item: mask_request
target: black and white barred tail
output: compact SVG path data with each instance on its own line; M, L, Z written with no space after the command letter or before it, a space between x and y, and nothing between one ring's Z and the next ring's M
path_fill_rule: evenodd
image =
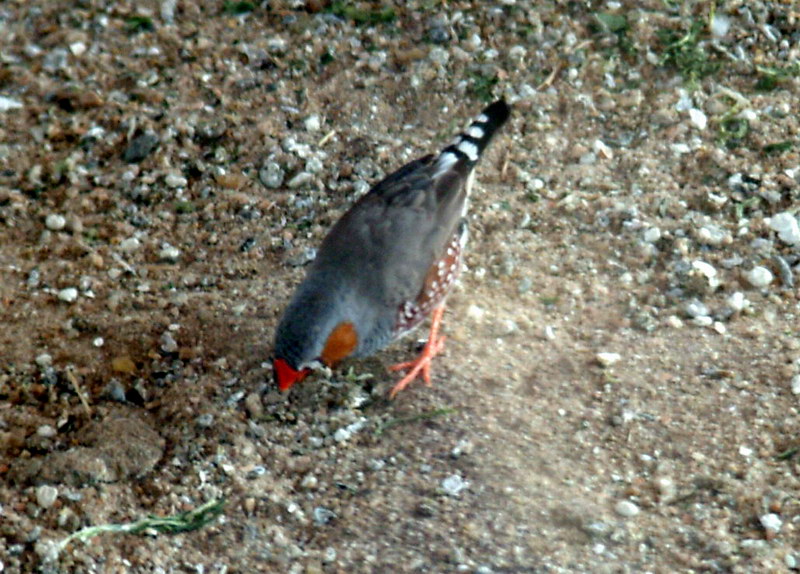
M484 109L467 128L464 132L460 133L450 145L443 149L437 160L437 166L440 173L449 169L460 162L471 168L479 159L484 150L488 145L496 132L507 120L510 114L510 107L502 100L498 100Z

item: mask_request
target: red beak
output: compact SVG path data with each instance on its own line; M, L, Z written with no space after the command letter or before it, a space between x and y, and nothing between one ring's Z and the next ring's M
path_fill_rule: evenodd
M307 368L299 370L292 368L283 358L275 358L273 364L274 376L280 390L285 392L289 389L296 383L302 380L308 375L311 370Z

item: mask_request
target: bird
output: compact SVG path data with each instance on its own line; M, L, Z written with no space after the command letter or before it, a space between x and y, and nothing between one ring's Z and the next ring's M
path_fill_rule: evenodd
M417 359L390 366L390 370L408 372L390 391L391 399L419 376L430 386L430 362L443 348L445 337L439 333L446 299L460 273L468 234L467 214L476 165L487 146L510 116L511 107L501 99L489 105L448 145L437 154L429 154L405 164L372 187L334 224L323 241L303 280L296 289L279 322L275 335L272 362L274 379L281 391L287 391L315 370L333 368L345 358L370 356L414 329L431 315L430 336Z

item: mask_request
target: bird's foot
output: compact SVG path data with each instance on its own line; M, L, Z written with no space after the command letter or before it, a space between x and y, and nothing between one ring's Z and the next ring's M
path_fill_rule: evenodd
M408 370L408 372L392 389L389 395L392 399L402 390L421 374L424 382L429 386L431 385L430 370L430 365L433 358L443 350L446 336L439 336L438 332L444 308L440 307L434 311L432 319L431 333L427 342L418 357L414 360L396 364L389 367L390 371Z

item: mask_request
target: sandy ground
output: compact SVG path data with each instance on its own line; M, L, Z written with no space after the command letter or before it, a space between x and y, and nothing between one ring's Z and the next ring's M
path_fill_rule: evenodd
M712 12L709 3L636 3L420 2L390 4L303 2L80 2L17 1L0 4L0 570L6 572L776 572L800 569L799 458L800 342L797 337L798 189L798 13L791 2L729 2ZM385 397L395 378L385 367L412 356L417 343L409 337L370 359L347 362L330 377L315 376L283 395L273 387L268 364L276 321L326 230L363 191L404 162L442 147L490 98L502 96L514 105L513 118L480 165L470 217L471 235L466 271L445 315L446 351L435 363L433 387L415 384L391 402ZM189 533L109 533L59 546L67 536L86 527L176 515L224 499L221 517Z

